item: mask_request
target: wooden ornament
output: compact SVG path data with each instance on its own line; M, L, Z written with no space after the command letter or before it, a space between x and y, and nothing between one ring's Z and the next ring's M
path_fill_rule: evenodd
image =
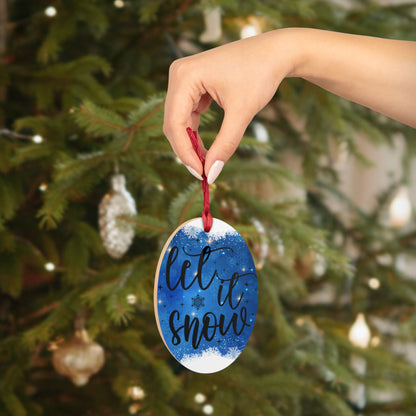
M213 218L213 226L209 232L204 231L202 218L197 218L184 223L170 236L161 253L156 273L154 299L156 320L161 337L172 355L185 367L197 373L212 373L222 370L236 360L246 345L253 329L257 312L258 288L255 266L247 244L236 230L226 223L218 219Z

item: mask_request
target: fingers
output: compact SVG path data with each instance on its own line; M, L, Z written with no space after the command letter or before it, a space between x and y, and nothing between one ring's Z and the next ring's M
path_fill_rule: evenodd
M195 111L199 104L201 95L198 90L188 80L185 73L184 64L176 61L171 66L169 77L169 82L165 106L165 114L163 128L164 133L169 141L174 152L191 173L200 180L202 180L203 167L193 148L190 140L186 132L187 127L197 130L199 123L199 114ZM206 101L202 104L206 106Z
M209 184L212 184L218 177L226 161L230 158L237 148L250 121L244 120L243 113L236 110L225 112L223 122L219 132L214 142L206 154L205 167L205 172Z
M196 177L197 179L202 180L203 167L201 162L193 149L192 144L188 135L186 132L186 127L182 125L168 125L170 126L164 125L164 132L170 143L174 152L189 171L192 175Z
M173 63L170 70L168 90L165 105L165 117L163 129L175 153L193 175L202 180L203 168L210 184L214 182L220 173L225 163L235 151L252 117L248 102L242 102L242 93L223 81L220 76L219 87L216 82L209 81L210 72L203 70L206 65L202 65L192 59L184 58ZM193 149L192 144L186 132L187 126L194 130L198 130L201 115L209 106L213 97L224 109L224 120L216 139L210 149L206 151L200 138L198 139L202 152L205 157L205 168L202 164Z

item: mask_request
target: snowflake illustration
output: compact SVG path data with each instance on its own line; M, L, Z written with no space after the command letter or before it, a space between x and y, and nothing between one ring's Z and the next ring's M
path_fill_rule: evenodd
M192 298L192 307L194 307L198 310L200 309L198 308L205 306L204 303L205 298L204 297L200 297L199 294L197 296Z

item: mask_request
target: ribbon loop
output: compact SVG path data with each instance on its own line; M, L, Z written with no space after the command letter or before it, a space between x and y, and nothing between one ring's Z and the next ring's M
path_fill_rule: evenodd
M202 174L203 180L202 179L203 202L204 208L201 215L205 232L209 232L212 227L213 221L212 215L209 210L209 187L206 176L204 170ZM193 131L189 126L186 130L189 137L191 141L193 147L204 168L205 162L202 152L199 146L198 139L198 135L197 131Z

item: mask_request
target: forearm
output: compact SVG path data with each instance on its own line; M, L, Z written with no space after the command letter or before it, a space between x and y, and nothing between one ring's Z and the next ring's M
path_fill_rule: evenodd
M310 29L295 28L275 31L280 41L285 39L291 46L294 52L291 71L286 75L303 78L327 90L345 98L363 105L416 128L416 42L393 40Z
M301 77L333 93L363 105L416 128L416 42L397 41L310 29L293 28L272 31L253 37L230 43L174 62L170 68L168 91L165 104L164 131L177 155L193 174L200 179L204 171L212 184L225 162L232 156L252 118L270 101L283 79L287 77ZM186 134L186 128L198 129L201 114L207 109L213 99L224 109L224 118L216 139L206 154L204 168L198 159Z

